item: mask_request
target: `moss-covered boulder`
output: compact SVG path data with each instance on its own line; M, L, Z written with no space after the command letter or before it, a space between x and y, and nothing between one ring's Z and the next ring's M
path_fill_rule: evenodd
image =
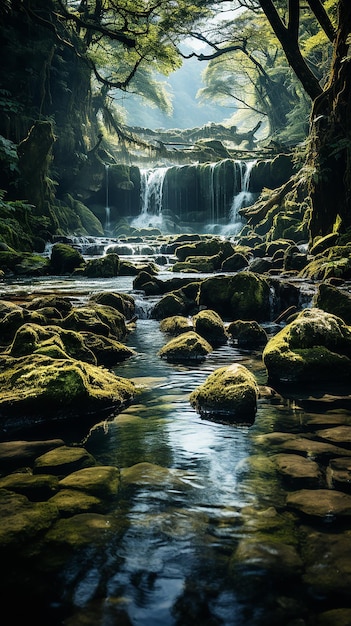
M95 305L76 308L72 309L68 316L63 320L61 325L65 328L70 330L91 332L98 335L102 335L106 337L111 336L116 339L121 340L126 336L127 332L125 317L118 311L114 308L109 306Z
M223 321L216 311L205 309L194 315L192 319L195 332L196 332L204 338L214 347L224 345L227 341L227 336Z
M108 306L113 308L120 312L126 319L130 319L134 316L135 312L135 301L134 297L129 294L120 293L114 292L99 292L92 295L90 299L91 302L96 303L103 306Z
M164 295L160 300L156 303L151 312L151 317L157 320L161 320L168 317L175 316L185 316L188 311L188 304L184 298L182 293L176 291Z
M72 310L73 306L69 298L64 296L53 294L48 295L40 296L34 298L27 304L25 308L29 310L34 310L39 311L43 309L51 308L57 310L64 317Z
M14 357L20 357L34 353L50 356L53 358L71 358L84 361L96 365L97 361L95 355L87 346L84 342L82 336L77 332L63 329L58 326L40 326L36 324L23 324L17 331L13 341L8 350L8 354Z
M85 266L84 271L84 275L90 278L110 278L115 277L119 275L120 261L118 255L114 254L108 254L101 257L88 260Z
M321 283L318 287L317 292L313 299L313 305L329 313L336 315L342 319L346 324L351 325L351 294L345 289L340 289L332 285L325 283Z
M300 271L299 276L307 279L325 281L326 279L335 277L338 278L349 279L351 276L351 244L341 246L334 246L318 254Z
M31 311L21 308L17 308L6 314L0 321L0 337L1 343L8 344L12 341L18 329L25 323L31 323L44 326L47 322L46 318L37 311Z
M229 336L231 342L241 348L248 349L257 349L265 345L268 340L268 336L264 328L256 321L237 320L230 323L227 328L227 333Z
M84 266L84 259L80 252L68 244L62 243L56 243L52 248L50 262L50 270L52 274L62 275L67 274L71 274L76 268Z
M242 270L247 267L249 263L248 256L240 252L235 252L233 255L223 260L221 266L221 271L232 272L236 272Z
M268 283L264 278L249 271L245 271L232 276L218 276L207 278L200 283L198 298L198 304L214 310L225 320L243 319L244 320L255 320L259 322L270 319L270 288Z
M254 376L246 367L240 364L232 364L232 365L219 368L210 374L204 383L195 389L191 394L189 399L192 406L198 411L201 416L216 419L222 419L232 422L236 422L253 423L257 409L258 387Z
M173 336L177 336L183 333L188 332L194 329L192 321L189 317L179 315L176 315L165 318L160 321L160 330L168 334Z
M0 427L9 431L13 428L27 424L42 422L49 422L56 419L66 419L74 417L89 421L89 417L98 410L111 407L120 408L129 403L135 394L135 388L133 383L123 378L118 377L102 368L79 361L75 361L68 359L55 359L38 354L17 358L3 358L1 362L0 381Z
M133 349L110 337L105 337L105 336L83 331L80 333L83 342L87 349L94 354L98 365L103 365L109 367L111 367L137 354Z
M184 362L203 361L210 352L212 352L212 346L202 337L194 331L188 331L190 332L183 333L172 339L164 346L159 350L159 356L170 362L180 363Z
M299 382L299 383L310 382L318 383L327 381L331 383L348 380L351 374L351 329L340 318L316 308L304 310L289 324L269 340L263 352L263 360L268 372L268 376L271 381L278 381L286 383Z

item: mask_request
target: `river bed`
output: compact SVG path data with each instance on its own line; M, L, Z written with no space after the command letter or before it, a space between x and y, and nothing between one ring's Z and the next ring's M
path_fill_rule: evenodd
M60 572L58 585L46 602L45 619L38 610L37 623L63 624L67 626L218 626L266 626L309 626L329 624L324 618L330 611L351 610L347 594L343 588L349 581L347 568L336 571L336 562L326 560L325 548L319 559L311 554L318 532L326 540L336 534L349 545L350 525L335 526L334 519L304 519L286 507L286 495L296 487L284 483L270 459L281 449L265 445L263 436L276 432L294 435L302 432L313 438L316 430L326 426L351 423L350 410L331 405L322 408L312 398L307 412L300 400L269 391L260 352L246 352L228 344L213 351L203 364L191 366L168 364L156 354L169 338L159 330L159 323L146 315L150 302L135 293L140 316L126 342L137 354L114 368L116 374L133 380L141 390L133 404L117 415L97 422L80 440L71 439L71 443L84 445L100 464L117 466L126 477L130 468L134 471L111 515L118 521L118 532L97 548L93 547L78 558L71 558ZM254 424L236 426L202 419L189 404L189 395L215 368L240 361L254 373L262 391ZM80 303L96 290L133 292L131 277L93 280L52 278L2 284L0 298L17 300L40 293L63 293ZM331 574L313 582L313 570L332 568Z

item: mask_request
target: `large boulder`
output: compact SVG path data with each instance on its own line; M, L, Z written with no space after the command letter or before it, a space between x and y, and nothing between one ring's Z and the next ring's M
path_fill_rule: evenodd
M236 363L229 366L222 367L216 370L209 375L204 383L195 389L190 396L190 403L199 413L202 416L210 418L217 418L232 422L236 422L253 423L257 408L258 388L254 375L244 366Z
M337 382L349 379L351 372L351 329L340 318L316 308L304 310L290 323L269 340L263 352L263 359L270 380L287 383L300 382Z
M231 320L237 319L263 321L270 319L270 288L268 283L264 278L249 271L245 271L232 276L221 276L211 277L201 282L199 289L198 300L198 304L214 310L224 319Z
M332 285L325 283L321 283L319 286L313 302L316 307L333 314L343 319L346 324L351 325L351 295L348 291L340 289Z
M48 422L57 419L66 419L79 416L81 420L87 419L96 411L114 407L120 408L130 402L136 391L133 383L97 366L70 359L55 359L37 354L17 358L3 357L1 362L0 383L0 429L8 429L33 423Z

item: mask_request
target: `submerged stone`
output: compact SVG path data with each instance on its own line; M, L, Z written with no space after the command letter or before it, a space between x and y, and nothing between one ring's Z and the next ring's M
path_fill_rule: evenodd
M49 502L30 502L26 496L9 491L5 489L0 489L0 515L1 519L0 532L0 548L10 548L13 557L15 551L21 550L25 544L32 541L51 526L59 515L57 507Z
M248 422L252 423L257 409L258 387L254 376L246 367L240 364L232 364L232 365L220 368L211 373L203 384L196 388L191 394L189 399L191 404L199 413L202 417L221 418L231 422Z
M286 499L286 503L288 507L293 509L308 516L324 518L330 518L351 517L351 496L342 492L326 489L301 489L303 490L288 494Z

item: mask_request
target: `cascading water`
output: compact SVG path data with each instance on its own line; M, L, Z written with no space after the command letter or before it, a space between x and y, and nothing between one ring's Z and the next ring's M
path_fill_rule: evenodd
M110 217L109 196L109 165L105 163L105 188L106 192L105 201L105 231L107 234L110 230Z
M239 214L239 210L244 207L249 206L253 203L257 195L254 193L249 191L250 179L252 171L257 161L254 160L249 162L236 161L237 166L239 167L240 175L240 192L234 194L229 215L229 223L221 229L221 234L226 235L233 235L239 232L243 225L243 220Z
M167 167L160 167L160 168L140 170L141 181L140 184L140 196L141 212L139 216L132 221L131 225L139 228L152 226L160 228L162 227L163 218L162 214L163 202L163 187L166 173L169 168Z
M176 232L193 231L215 232L227 235L236 234L241 228L243 223L239 213L239 209L252 203L256 196L249 191L250 176L256 161L246 162L227 159L215 163L195 164L184 166L174 166L140 170L140 215L132 220L131 225L138 228L149 227L158 227L163 233L172 230Z

